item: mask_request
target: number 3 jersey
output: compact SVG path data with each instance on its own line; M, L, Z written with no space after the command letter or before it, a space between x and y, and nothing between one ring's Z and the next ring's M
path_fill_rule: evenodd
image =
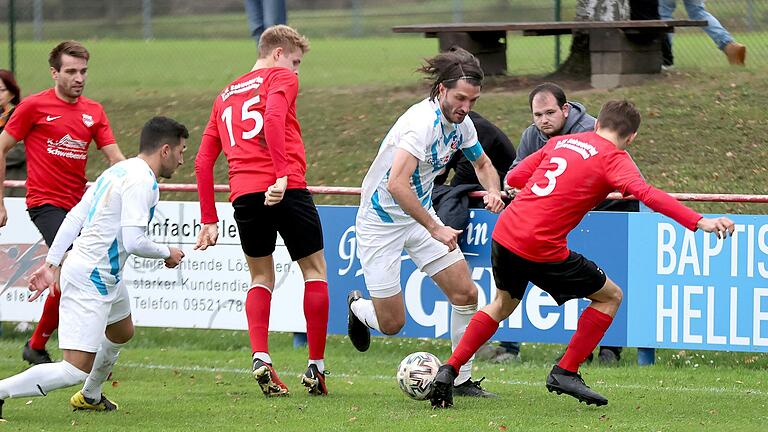
M216 97L196 159L195 166L201 205L202 222L208 223L217 221L213 188L213 166L222 149L229 164L230 202L245 194L265 191L280 177L288 175L288 189L306 188L306 157L299 124L296 114L296 99L298 91L298 76L287 68L274 67L254 70L233 81Z
M688 229L695 230L701 215L683 205L666 193L647 184L627 152L619 149L611 142L592 132L553 137L538 151L527 157L508 174L505 181L511 187L521 189L512 202L501 214L492 235L494 240L517 255L534 262L557 262L565 260L569 255L566 237L571 230L576 227L586 213L606 198L607 194L617 190L624 195L633 195L654 210L672 218Z

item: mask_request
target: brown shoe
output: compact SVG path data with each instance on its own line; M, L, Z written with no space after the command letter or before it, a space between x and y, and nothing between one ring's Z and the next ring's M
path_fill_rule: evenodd
M725 45L724 52L730 64L744 66L745 62L746 54L746 47L742 44L734 42Z

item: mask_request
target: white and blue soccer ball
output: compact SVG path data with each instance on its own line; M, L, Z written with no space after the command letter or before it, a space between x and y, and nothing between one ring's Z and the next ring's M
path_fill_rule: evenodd
M397 375L397 381L402 391L409 397L416 400L424 400L428 398L431 390L431 385L435 378L441 363L437 357L430 353L426 352L416 352L409 355L403 359L398 368Z

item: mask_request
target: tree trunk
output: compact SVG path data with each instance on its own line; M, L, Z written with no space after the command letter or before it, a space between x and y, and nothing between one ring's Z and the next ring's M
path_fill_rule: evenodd
M577 31L573 33L570 55L551 76L573 79L589 79L591 72L589 48L589 37L588 32ZM578 0L575 21L612 21L629 19L630 11L628 0Z

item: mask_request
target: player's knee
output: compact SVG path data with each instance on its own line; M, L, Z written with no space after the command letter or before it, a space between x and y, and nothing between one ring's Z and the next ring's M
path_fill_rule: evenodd
M463 284L455 289L448 293L449 300L451 304L458 305L462 305L477 304L478 300L478 292L477 288L474 283L470 281L469 283Z
M614 285L613 289L609 290L608 302L613 305L614 305L618 308L621 304L623 300L623 292L621 288L615 285Z
M391 318L383 320L379 319L379 326L382 333L386 335L394 335L400 332L403 327L405 323L404 318L398 318Z

